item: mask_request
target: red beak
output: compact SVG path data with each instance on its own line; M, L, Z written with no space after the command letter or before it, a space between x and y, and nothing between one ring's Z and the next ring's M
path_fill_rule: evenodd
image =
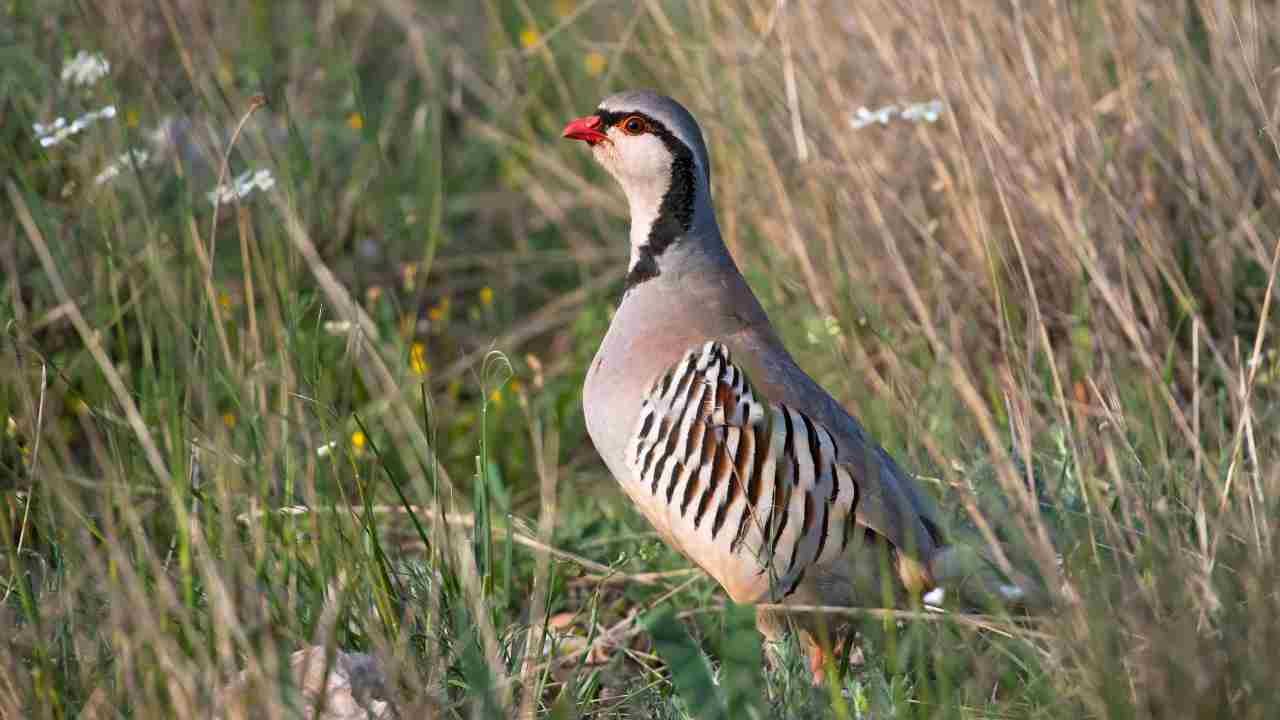
M601 129L602 121L599 116L592 115L574 119L565 126L562 136L569 139L582 140L593 146L597 143L608 139L606 134Z

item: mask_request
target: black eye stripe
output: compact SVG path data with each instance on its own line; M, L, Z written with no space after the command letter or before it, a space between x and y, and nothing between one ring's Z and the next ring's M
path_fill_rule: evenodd
M617 112L597 109L596 114L606 126L621 127L633 118L638 120L646 125L645 129L657 135L668 135L674 140L674 135L669 132L664 125L644 113L635 111L627 112Z

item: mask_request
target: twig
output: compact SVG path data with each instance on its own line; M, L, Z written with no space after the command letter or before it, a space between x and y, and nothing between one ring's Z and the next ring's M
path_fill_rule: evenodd
M217 191L224 185L229 166L229 157L243 129L254 112L268 103L265 95L259 94L251 97L249 101L249 107L240 119L223 153L221 160L219 172L214 188L213 215L211 219L210 241L208 259L209 263L206 269L206 283L211 281L213 270L212 262L216 255L216 233L222 192Z
M229 367L234 367L229 343L223 323L213 284L214 261L216 257L217 231L223 184L228 171L230 155L243 129L254 112L268 103L266 97L260 94L250 98L249 107L240 119L221 158L219 173L214 187L213 198L213 209L210 228L208 253L206 254L192 220L191 230L196 250L201 262L205 265L204 284L207 299L214 317L214 326L219 338L219 342Z
M994 617L988 615L942 612L930 612L894 609L890 608L861 608L836 606L806 605L761 604L754 607L759 610L788 614L817 613L855 618L959 624L993 632L1008 638L1026 637L1049 641L1053 637L1046 633L1034 630L997 624Z
M802 164L808 161L809 154L799 102L799 96L796 79L796 74L789 29L785 28L785 20L784 27L780 34L780 39L782 48L784 83L788 109L791 116L792 131L796 148L797 159Z
M597 574L584 577L600 583L632 582L647 585L663 585L662 579L697 572L693 569L672 571L668 573L649 573L627 574L569 551L558 548L513 528L510 535L516 543L540 552L545 552L559 559L574 563ZM452 525L470 528L475 527L475 517L469 513L446 513L442 515L429 508L411 505L407 511L404 507L387 505L368 507L368 512L375 515L387 515L406 514L410 510L425 517ZM315 513L347 511L360 515L365 512L365 507L357 505L335 508L313 508L296 505L267 510L258 510L242 513L235 519L242 524L246 524L260 517L270 514L302 516ZM504 529L496 526L495 530Z
M666 579L680 578L699 574L703 571L693 567L674 570L632 574L628 574L615 572L603 575L586 575L571 581L569 585L588 584L607 585L633 583L650 584L658 584Z
M646 604L644 608L633 608L625 617L603 632L584 648L532 667L535 672L548 668L555 664L565 664L577 659L598 647L613 646L638 634L643 631L643 627L636 622L640 616L659 606L694 583L698 578L694 577ZM711 612L723 612L722 606L712 606L682 611L675 616L680 620Z

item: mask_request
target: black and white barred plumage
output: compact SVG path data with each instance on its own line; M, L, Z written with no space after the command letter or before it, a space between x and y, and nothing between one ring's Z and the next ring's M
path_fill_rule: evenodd
M849 541L859 490L828 431L804 414L782 404L769 403L755 395L744 372L732 363L726 346L714 341L692 350L653 385L645 397L627 457L636 484L664 508L669 525L677 533L687 555L723 580L745 565L763 580L757 586L774 598L786 597L795 589L809 566L829 562L844 551Z
M961 597L1021 597L1021 585L1006 585L981 554L947 541L931 499L827 392L805 373L787 351L722 239L711 195L709 155L699 126L688 110L670 98L649 91L628 91L604 97L593 114L569 121L562 135L588 144L596 161L623 186L631 219L629 264L623 298L584 382L583 409L589 435L609 469L661 537L715 578L735 602L852 607L896 602L944 586L956 587ZM839 631L827 613L806 611L786 614L761 606L757 625L767 639L777 640L785 626L797 629L818 681ZM748 367L757 384L755 391L742 370ZM725 343L731 345L741 364L732 362Z

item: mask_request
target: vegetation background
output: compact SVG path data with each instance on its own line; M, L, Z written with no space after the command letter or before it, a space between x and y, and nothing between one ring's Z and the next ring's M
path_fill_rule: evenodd
M286 665L291 652L314 645L371 653L387 678L379 695L404 717L1269 717L1280 704L1280 549L1275 275L1280 239L1280 5L1263 0L594 1L227 0L5 0L0 5L0 421L0 717L304 717ZM960 536L997 546L1058 599L1054 611L1038 616L862 612L861 662L824 688L810 689L795 647L779 648L766 672L750 616L663 546L615 488L583 432L579 386L616 301L625 264L626 209L619 191L559 129L613 90L649 86L681 99L702 120L724 236L799 361L932 490ZM938 99L937 118L858 114ZM222 688L246 676L257 690L236 707Z

